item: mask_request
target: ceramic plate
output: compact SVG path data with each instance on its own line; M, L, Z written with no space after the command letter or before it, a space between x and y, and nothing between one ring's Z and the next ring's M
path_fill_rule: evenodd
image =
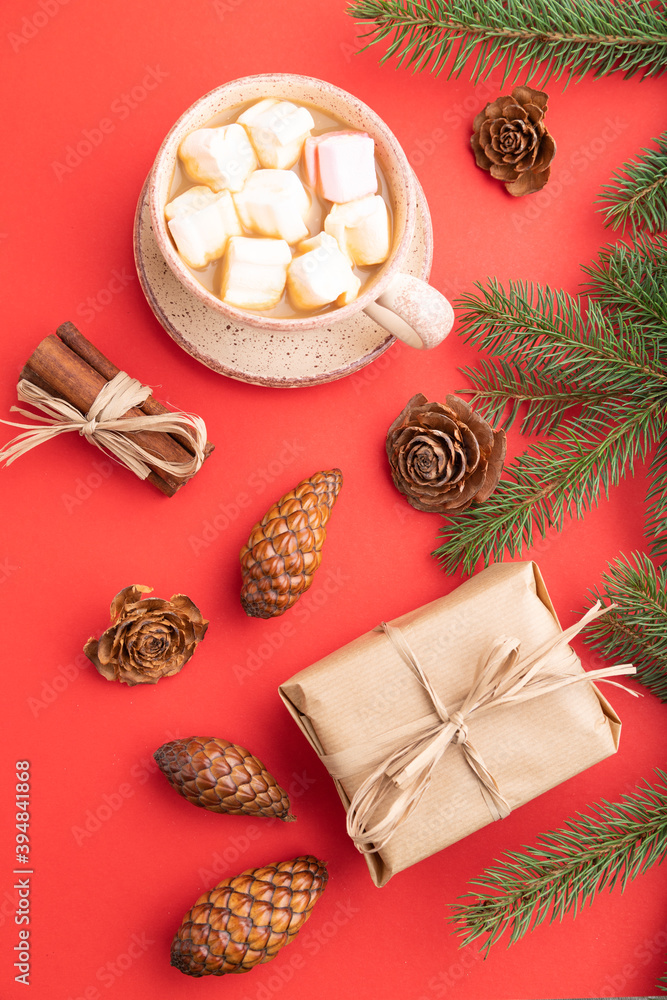
M152 310L161 325L180 347L207 367L231 378L253 384L275 387L302 387L333 381L356 372L376 359L393 343L395 338L362 311L346 322L334 323L329 327L294 333L276 333L234 323L212 310L186 291L166 264L156 243L151 224L146 181L140 196L134 222L134 250L136 267L142 288ZM433 242L430 214L422 188L417 180L417 218L414 236L403 271L427 281L431 271Z

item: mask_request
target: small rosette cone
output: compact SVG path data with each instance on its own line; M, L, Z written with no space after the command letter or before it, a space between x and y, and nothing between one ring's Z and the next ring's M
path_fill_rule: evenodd
M463 400L453 395L447 395L445 403L430 402L420 393L412 397L388 430L386 449L394 484L412 506L419 510L446 514L462 512L472 505L482 503L493 493L499 482L506 452L506 439L504 431L495 430Z
M272 960L281 949L292 941L310 915L312 908L326 886L328 875L325 863L312 856L302 856L293 860L248 870L237 876L221 881L216 887L200 896L184 917L172 943L170 964L183 973L194 977L246 973L257 965Z
M274 504L252 531L248 542L243 548L240 555L243 577L241 600L242 607L249 616L264 618L279 616L289 609L312 584L314 573L320 564L322 549L326 535L325 527L342 484L342 472L338 469L317 473L303 481Z
M217 813L257 816L293 821L288 795L260 760L246 749L228 741L211 737L193 737L164 743L155 753L154 757L160 769L174 788L191 803Z
M547 183L556 149L555 141L546 128L544 120L547 110L548 94L525 86L515 87L511 95L503 95L488 104L474 119L471 143L478 167L490 172L491 176L505 183L507 192L516 197L539 191Z

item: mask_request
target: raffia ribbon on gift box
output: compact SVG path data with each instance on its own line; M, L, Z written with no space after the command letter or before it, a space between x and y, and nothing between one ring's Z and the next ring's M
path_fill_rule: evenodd
M604 680L639 697L635 692L611 680L612 676L631 675L637 671L630 663L574 674L563 673L557 669L572 652L567 645L585 626L611 609L613 604L603 608L598 601L578 622L524 658L519 657L520 642L517 638L500 637L482 661L469 694L449 712L417 660L401 630L383 622L374 631L383 631L430 697L435 712L391 730L378 739L320 757L333 778L344 779L373 768L352 798L347 815L347 831L361 853L370 854L381 850L401 823L416 809L429 785L431 774L450 744L459 745L468 764L478 779L479 787L494 820L506 817L511 810L497 783L469 738L468 721L500 706L527 701L576 683ZM390 791L399 792L383 816L372 818Z
M103 386L86 415L65 400L54 396L23 378L17 384L17 394L20 401L28 403L47 415L42 417L13 405L12 410L41 422L43 426L5 421L0 422L24 430L0 450L0 463L8 465L33 448L63 433L77 431L91 443L144 480L152 471L148 464L176 477L190 477L199 470L205 458L206 427L201 417L183 412L125 417L130 408L142 406L153 390L121 371ZM128 434L139 431L152 431L187 437L195 453L182 462L166 461L146 451Z

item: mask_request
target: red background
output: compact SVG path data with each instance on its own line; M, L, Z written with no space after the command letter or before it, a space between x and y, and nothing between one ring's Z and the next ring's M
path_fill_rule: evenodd
M475 166L468 144L473 114L499 93L499 78L479 86L378 66L378 51L359 53L355 26L340 0L281 3L272 0L133 2L129 0L4 0L1 33L5 184L0 239L4 295L0 414L9 418L18 371L39 340L68 318L129 374L155 386L157 396L203 415L217 450L198 476L170 501L118 467L103 480L93 466L101 457L74 435L45 445L0 474L4 513L0 546L5 716L0 787L2 811L0 982L3 998L24 995L11 969L18 930L13 921L14 761L28 758L32 767L31 998L138 997L321 998L350 993L364 1000L395 996L415 1000L653 994L667 954L667 869L654 869L619 893L602 895L576 919L543 926L508 951L501 943L483 962L473 946L461 952L446 909L487 864L601 798L616 799L665 760L664 707L646 690L642 699L612 693L625 725L619 754L376 890L344 831L344 813L329 779L278 700L276 686L288 676L377 624L449 592L457 585L431 558L441 520L408 507L392 486L383 452L385 429L417 390L436 400L465 385L458 368L476 355L455 336L431 354L398 345L360 374L315 389L271 390L227 380L190 359L163 333L142 296L131 256L135 202L158 147L172 123L196 98L228 79L271 70L319 76L354 93L376 110L400 139L427 193L435 230L434 284L452 297L491 275L542 281L576 292L585 264L611 236L592 206L610 173L664 127L666 80L587 79L568 88L550 81L549 126L559 145L551 182L543 194L516 201ZM219 876L310 852L330 862L330 884L301 937L273 963L242 977L194 982L169 967L169 944L183 913ZM254 523L277 497L317 469L341 466L346 481L329 527L322 568L287 638L282 623L247 619L239 606L238 552ZM112 595L131 582L152 585L156 596L187 593L211 621L207 638L180 676L141 689L107 683L79 657L86 638L103 632ZM291 790L298 822L286 826L198 811L176 796L152 765L151 752L169 737L216 734L252 748ZM640 469L596 509L523 555L537 559L564 625L571 623L611 558L642 546L644 471ZM78 165L64 173L56 164L106 117L114 126ZM89 837L79 832L98 809L105 818ZM137 100L149 67L160 82ZM513 429L509 445L515 454L527 443Z

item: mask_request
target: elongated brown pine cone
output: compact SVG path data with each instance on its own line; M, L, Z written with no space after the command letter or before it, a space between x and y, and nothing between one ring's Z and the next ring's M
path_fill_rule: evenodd
M290 813L290 802L287 794L260 760L243 747L218 738L191 737L165 743L154 753L154 757L170 784L191 803L217 813L259 816L291 821L295 818Z
M249 616L268 618L283 615L313 583L313 575L320 564L322 547L326 536L325 527L342 484L342 472L338 469L316 473L300 483L274 504L252 531L248 542L243 548L240 555L243 577L241 600L242 607Z
M200 896L184 917L172 943L170 964L185 974L195 977L248 972L258 964L269 961L294 938L310 915L312 908L326 886L328 875L325 863L312 856L303 856L290 861L248 870L237 876L221 881L216 887Z

